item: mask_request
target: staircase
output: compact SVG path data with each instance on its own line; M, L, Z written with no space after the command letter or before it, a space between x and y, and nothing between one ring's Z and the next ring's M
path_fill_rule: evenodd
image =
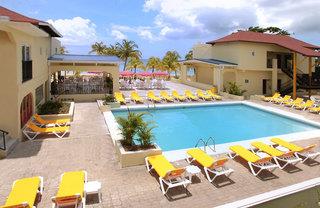
M313 89L320 89L320 67L316 67L316 68L315 72L312 73L311 80L311 87L309 84L309 76L308 74L304 74L301 70L297 69L297 89L306 89L304 90ZM280 93L283 94L288 94L292 92L293 88L292 80L293 78L293 72L292 67L288 67L290 68L281 68L282 72L283 72L291 78L291 80L287 82L282 84L280 88Z
M10 137L9 133L5 131L0 129L0 159L5 158L14 148L18 143L18 140L11 137Z

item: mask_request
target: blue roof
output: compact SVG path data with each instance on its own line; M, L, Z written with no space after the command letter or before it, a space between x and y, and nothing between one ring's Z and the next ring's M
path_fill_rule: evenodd
M215 59L205 59L195 58L191 60L183 60L182 62L185 61L192 61L192 60L199 61L211 64L220 65L232 65L236 66L239 64L234 63L221 60Z
M67 54L57 54L48 58L48 60L55 61L62 61L71 62L75 62L79 61L80 62L102 62L100 63L109 62L121 62L121 61L118 57L114 56L98 55L85 55Z
M221 60L215 59L193 59L196 60L212 64L221 65L235 65L235 66L239 64L234 63Z

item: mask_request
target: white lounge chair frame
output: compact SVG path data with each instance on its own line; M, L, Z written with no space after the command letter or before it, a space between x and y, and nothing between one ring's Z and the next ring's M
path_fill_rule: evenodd
M26 137L30 140L34 140L37 136L41 134L43 132L36 132L29 128L30 127L25 126L22 131ZM53 134L59 138L63 138L69 131L70 130L63 132L49 132L46 134ZM42 128L44 127L39 127Z
M295 154L297 157L301 156L305 158L301 161L304 162L308 159L310 159L315 160L319 155L320 157L320 152L316 152L311 150L303 152L295 152Z
M273 156L273 158L276 163L281 170L285 168L287 165L292 164L290 165L295 165L302 161L302 159L295 155L297 154L293 153L292 155L277 156ZM282 166L281 166L279 162L281 162L279 161L286 163ZM258 152L266 153L264 151L258 149ZM255 152L252 148L252 152L255 153Z
M54 202L52 204L52 208L57 208L73 206L76 208L81 207L81 208L85 208L86 202L86 197L85 188L84 190L83 197L80 204L81 206L77 206L79 205L79 203L66 203L59 205ZM84 183L87 183L87 173L88 172L84 171L85 176L85 180ZM62 178L64 174L65 173L61 174L60 179L60 183L62 179ZM76 196L81 197L81 194L79 193L74 196ZM52 197L51 200L53 200L57 197Z
M225 166L221 167L220 167L212 169L211 168L203 167L207 178L210 183L214 181L218 176L225 175L226 177L230 177L230 176L234 171L234 170ZM196 161L196 159L191 157L192 158L190 161L189 157L191 156L187 155L186 154L186 159L189 164L190 164L194 161ZM209 172L214 174L213 178L212 176L211 178Z
M191 183L191 181L186 178L184 174L182 176L174 177L169 178L165 179L159 176L159 179L161 190L164 196L167 193L170 188L172 188L180 186L184 186L187 191L188 184L189 186ZM149 173L153 168L152 165L150 165L148 161L148 157L146 157L145 160L146 166ZM167 186L166 190L164 187L164 186L164 182Z
M276 168L280 167L278 165L271 162L270 161L262 163L254 163L247 161L251 171L254 176L256 176L263 170L267 170L271 172L273 172ZM232 157L232 159L239 155L233 152L229 152L228 154L231 159ZM257 171L254 170L254 166L255 167L260 169ZM234 156L232 155L233 153L234 155Z

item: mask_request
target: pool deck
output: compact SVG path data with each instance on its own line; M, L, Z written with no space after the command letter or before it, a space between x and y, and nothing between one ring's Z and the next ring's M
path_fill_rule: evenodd
M139 166L121 169L118 163L110 135L104 121L103 115L99 111L96 103L76 103L74 120L71 125L71 132L69 136L63 139L51 138L38 139L34 141L21 142L6 159L0 160L0 204L3 204L10 191L13 181L20 178L40 175L44 177L44 194L38 208L46 208L51 207L51 197L55 195L58 188L60 174L67 171L82 170L88 171L88 181L97 180L102 183L102 203L97 205L92 197L88 198L89 208L122 207L212 207L235 201L291 185L311 179L320 177L320 166L318 162L314 165L298 164L296 168L284 170L277 169L273 174L265 173L260 177L253 176L243 161L238 159L229 161L228 166L235 170L230 179L222 178L213 183L209 183L202 173L200 177L201 181L194 177L194 183L189 186L187 195L181 188L169 190L170 197L162 196L156 174L147 172L145 166ZM314 115L307 112L302 112L271 104L258 101L253 102L278 108L298 114L315 121L320 121L320 115ZM320 137L306 140L296 141L297 144L306 145L315 143L320 147ZM175 165L182 166L186 165L186 161L176 161Z

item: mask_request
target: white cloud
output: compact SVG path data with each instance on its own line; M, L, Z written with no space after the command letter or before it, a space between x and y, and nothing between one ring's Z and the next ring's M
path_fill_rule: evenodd
M111 28L111 36L112 36L116 39L127 39L127 35L126 34L132 33L136 34L143 39L150 41L156 41L160 39L153 34L152 30L155 28L139 26L137 27L131 27L124 25L113 25Z
M127 39L127 36L122 32L120 30L112 29L111 34L111 36L118 40Z
M69 45L87 45L92 43L96 41L97 39L96 29L96 25L89 19L85 19L81 17L75 17L71 19L66 19L48 20L48 23L52 24L63 36L62 40L62 44Z
M205 38L211 38L227 34L238 29L243 29L252 26L277 26L289 30L290 32L307 33L319 33L320 27L318 21L320 18L320 12L317 11L320 6L320 0L306 0L302 1L292 0L234 0L230 1L222 0L146 0L142 9L146 12L155 12L154 25L149 26L158 28L158 32L161 39L165 38L170 39L188 38L192 39Z

